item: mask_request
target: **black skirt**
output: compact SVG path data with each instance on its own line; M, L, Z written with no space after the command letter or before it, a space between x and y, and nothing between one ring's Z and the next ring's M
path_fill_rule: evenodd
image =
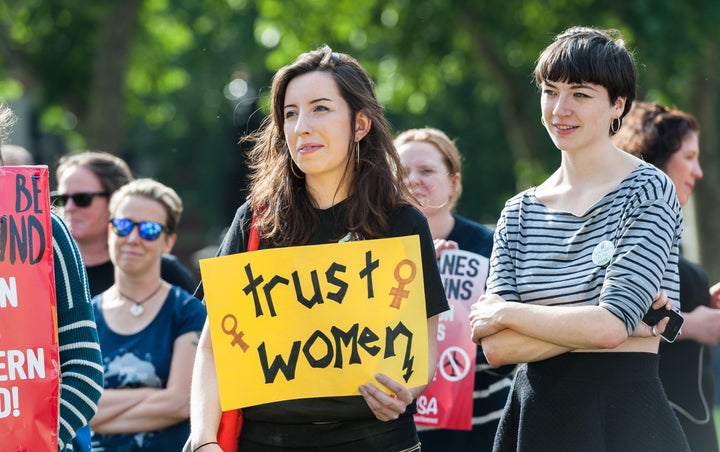
M324 423L284 424L244 420L238 449L242 452L269 452L278 451L311 452L407 452L420 450L419 440L412 416L404 415L397 420L386 422L373 419Z
M671 408L658 376L658 355L649 353L567 353L550 359L519 366L495 439L494 452L560 451L607 452L675 452L690 451L677 418Z

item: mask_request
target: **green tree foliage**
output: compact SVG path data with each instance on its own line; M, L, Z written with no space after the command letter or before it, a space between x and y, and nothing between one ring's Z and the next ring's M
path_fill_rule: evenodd
M156 177L178 189L188 208L180 243L213 242L242 198L244 185L243 150L237 139L248 129L255 128L266 112L266 98L272 73L302 52L324 44L357 57L374 77L378 94L396 131L412 127L435 126L454 137L464 155L464 196L457 208L461 214L486 223L494 223L507 197L541 180L558 165L559 155L540 124L539 97L530 75L539 51L561 30L575 24L619 28L635 52L640 71L639 98L675 105L697 114L703 126L703 160L706 178L697 188L704 259L715 279L720 278L719 241L714 239L720 226L720 215L710 208L720 202L718 166L718 62L720 3L711 0L598 2L590 0L367 0L360 2L352 0L172 0L78 1L5 0L0 6L0 96L11 99L21 94L32 99L40 130L64 137L70 149L91 148L110 150L128 159L137 173Z

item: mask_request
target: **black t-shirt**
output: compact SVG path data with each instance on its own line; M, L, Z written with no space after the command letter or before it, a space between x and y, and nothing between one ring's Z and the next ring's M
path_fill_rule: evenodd
M679 338L673 344L660 341L659 354L659 375L669 399L683 427L692 450L718 450L714 422L712 418L712 412L715 396L715 385L712 362L712 348L693 340L683 340ZM680 297L681 311L685 313L690 312L700 306L709 306L711 302L708 276L702 267L680 256L679 265ZM704 424L692 421L709 417L710 421ZM685 429L688 425L692 426L690 430Z
M161 264L161 278L170 284L181 287L190 293L195 291L196 285L193 277L191 273L174 255L163 254ZM102 264L86 267L91 297L93 297L103 292L113 285L114 281L114 266L110 260Z
M279 423L294 423L327 422L348 420L375 419L374 415L361 396L314 398L293 400L264 404L243 409L244 417L249 420ZM426 218L413 206L405 206L398 209L390 218L390 231L387 237L398 237L419 234L423 269L427 317L431 317L449 309L448 304L438 269L434 246ZM336 242L347 233L344 229L346 208L346 200L332 207L320 211L320 226L306 245L324 244ZM234 219L218 251L219 256L246 251L247 238L252 217L249 204L245 203L237 211ZM414 402L402 416L412 416L415 412ZM259 247L264 248L264 242Z

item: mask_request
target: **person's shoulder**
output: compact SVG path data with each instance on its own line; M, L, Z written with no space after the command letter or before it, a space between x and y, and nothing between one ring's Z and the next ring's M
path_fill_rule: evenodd
M412 218L425 218L421 211L414 206L409 204L402 204L395 210L394 215L395 217Z
M644 201L656 199L663 199L673 206L678 203L675 188L672 181L666 173L654 166L645 162L641 162L639 166L631 173L627 179L626 190L635 195L640 201Z
M189 271L176 255L168 253L163 253L161 257L161 263L163 267L167 272L167 270L172 271L180 271L189 273Z
M489 257L492 250L493 242L493 230L481 224L458 215L454 213L455 225L447 239L457 242L461 250L470 251L484 256Z
M635 184L640 183L640 184L649 183L664 183L665 180L669 180L669 177L661 170L653 165L643 161L642 160L625 179Z
M460 215L454 214L455 222L457 228L460 228L464 231L468 231L483 236L493 236L493 231L489 228L477 222L468 219Z
M231 225L230 230L237 229L245 228L249 223L251 219L254 214L250 200L246 200L237 208Z
M90 303L95 314L96 320L99 324L102 321L104 324L104 318L102 315L102 307L103 293L100 293L90 298Z
M50 211L50 218L53 231L59 230L60 231L61 231L68 228L67 227L64 221L58 214L53 211Z
M246 200L237 208L236 213L245 216L251 215L252 213L251 203L250 200Z
M194 290L196 283L190 270L174 255L167 253L163 253L161 260L161 277L168 282L174 285L178 285L182 287L186 290Z
M393 211L390 217L390 229L389 236L395 236L410 235L418 233L418 231L425 230L429 231L427 220L423 214L414 206L407 204L403 204Z
M163 253L161 257L163 261L169 264L178 264L179 260L176 256L169 253Z
M64 247L74 243L71 233L67 225L63 219L57 214L51 210L50 214L51 226L52 237L60 247Z
M503 210L506 214L513 211L519 211L523 205L535 204L539 203L535 197L535 192L537 187L533 186L516 194L508 199L505 203Z
M427 223L427 220L420 210L413 206L408 204L403 204L396 209L393 213L391 218L394 225L401 224L408 224L415 225L423 223Z
M171 284L170 291L173 300L177 308L184 309L190 307L195 307L193 308L201 307L204 311L204 306L201 301L192 294L182 287L178 285Z
M175 300L184 301L189 299L196 298L192 294L182 287L178 285L170 283L170 292Z

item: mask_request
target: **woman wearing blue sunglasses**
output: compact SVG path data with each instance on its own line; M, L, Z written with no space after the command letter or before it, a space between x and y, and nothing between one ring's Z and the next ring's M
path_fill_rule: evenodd
M105 371L105 391L99 403L97 416L91 422L93 451L140 450L180 450L189 433L189 397L191 377L197 340L207 313L201 302L179 286L170 285L161 278L160 270L162 255L171 251L176 239L176 229L183 209L182 202L174 190L152 179L137 179L120 188L110 198L109 250L115 273L114 284L93 300Z

